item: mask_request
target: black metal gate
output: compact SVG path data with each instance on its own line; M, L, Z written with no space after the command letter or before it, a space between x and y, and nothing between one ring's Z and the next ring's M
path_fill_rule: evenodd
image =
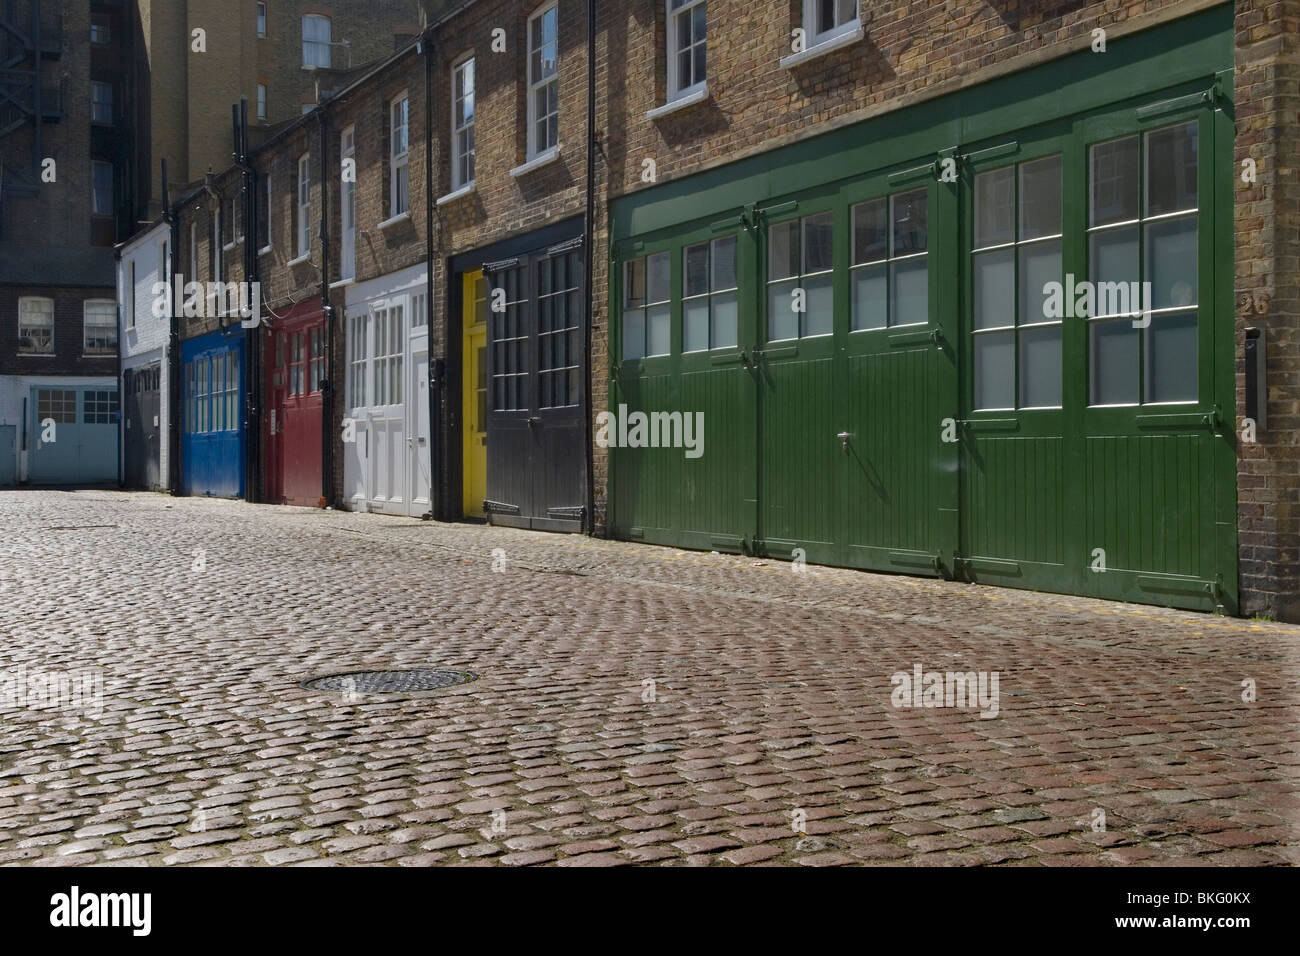
M582 531L585 491L585 386L582 241L580 237L530 254L484 265L489 303L487 514L493 523L545 530Z
M155 363L148 366L124 371L124 469L125 487L131 489L148 490L160 488L160 443L161 439L160 398L161 364Z

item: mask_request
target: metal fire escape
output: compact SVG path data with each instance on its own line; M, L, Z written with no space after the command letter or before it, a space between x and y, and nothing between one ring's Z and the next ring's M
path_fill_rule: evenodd
M44 62L59 60L62 54L62 15L57 2L46 0L47 13L43 16L41 0L0 0L0 229L4 222L3 210L6 200L13 197L34 195L39 187L43 155L42 128L45 123L58 122L63 114L63 85L48 85L43 69ZM24 129L30 138L30 153L26 156L20 146Z

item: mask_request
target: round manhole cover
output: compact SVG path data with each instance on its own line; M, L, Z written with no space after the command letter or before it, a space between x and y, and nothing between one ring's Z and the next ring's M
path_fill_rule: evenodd
M469 672L427 669L365 671L326 676L305 681L300 685L306 689L351 694L382 694L427 692L470 682L478 676Z

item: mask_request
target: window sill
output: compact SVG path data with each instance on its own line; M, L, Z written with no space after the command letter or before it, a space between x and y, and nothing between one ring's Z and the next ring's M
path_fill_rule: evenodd
M554 162L559 159L561 146L557 144L556 146L539 155L520 166L510 170L510 177L519 178Z
M649 111L646 114L647 118L653 121L694 105L707 101L709 97L709 90L706 82L702 87L696 90Z
M377 228L383 230L399 224L403 222L408 222L411 218L410 212L406 211L383 221L378 224Z
M330 290L347 287L355 284L355 276L352 276L330 283L328 287Z
M267 255L272 252L272 248L269 244L259 249L257 253L259 257Z
M856 27L845 32L822 41L803 51L781 59L778 64L783 68L790 69L806 62L860 41L866 35L860 21Z
M286 266L291 268L308 262L310 259L310 252L308 252L289 260L286 264Z
M17 352L19 358L52 358L56 357L56 353L47 353L25 352Z
M436 206L442 206L448 204L473 193L476 191L476 180L471 182L448 193L436 200Z

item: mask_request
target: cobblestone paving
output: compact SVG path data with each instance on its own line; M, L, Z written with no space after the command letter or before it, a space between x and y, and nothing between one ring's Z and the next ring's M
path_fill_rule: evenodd
M1239 865L1300 863L1299 628L1009 590L818 568L796 575L787 564L513 530L139 494L25 491L0 493L0 669L64 673L100 668L103 706L70 713L0 702L0 864L404 865L841 864ZM892 708L890 674L924 669L999 672L1000 712L991 720L969 709ZM472 671L477 681L424 695L350 698L300 687L304 679L341 672L418 666ZM1258 701L1242 702L1245 679L1256 680ZM493 572L494 548L504 551L505 571Z

